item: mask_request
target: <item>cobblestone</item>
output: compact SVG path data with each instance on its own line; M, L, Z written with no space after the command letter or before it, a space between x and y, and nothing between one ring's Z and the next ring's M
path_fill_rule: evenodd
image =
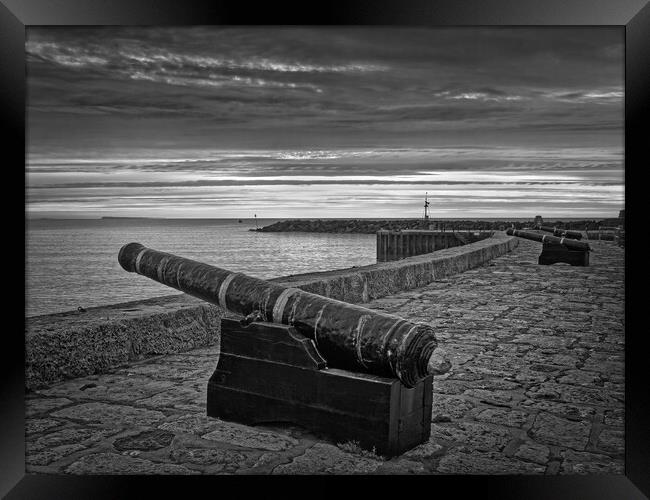
M520 474L543 473L545 469L542 465L527 462L515 459L511 459L502 454L495 452L480 452L464 447L454 449L446 454L440 461L437 472L448 474Z
M247 426L225 422L221 422L221 425L215 430L202 436L205 439L223 442L246 448L259 449L277 451L284 450L299 443L298 441L288 436L276 433L265 431L261 431Z
M136 475L145 474L192 474L194 471L183 466L172 464L162 464L139 458L111 453L101 453L83 456L80 460L74 462L64 470L71 474L132 474Z
M568 447L579 450L584 450L589 440L589 435L591 427L590 423L586 421L572 421L541 412L537 417L529 435L539 442Z
M297 457L291 463L276 467L273 472L277 474L365 474L375 471L381 465L380 461L364 457L359 457L343 451L337 447L327 444L317 443L306 451L304 454Z
M234 473L242 469L254 467L258 462L260 456L260 452L248 452L232 450L205 448L185 448L174 449L171 453L171 457L175 462L187 464L198 465L206 467L209 473Z
M315 437L306 430L271 426L249 427L205 416L206 383L218 360L217 346L154 358L122 367L109 374L69 380L26 395L26 468L28 472L80 474L248 474L252 473L491 474L561 474L624 473L624 325L623 250L608 242L593 242L590 267L537 266L540 245L523 239L514 251L478 268L431 283L424 287L377 300L364 305L433 325L450 366L441 359L434 361L439 373L435 377L430 441L390 460Z
M148 426L164 418L164 414L156 410L151 410L119 404L108 404L100 402L92 402L69 407L52 413L52 416L87 422L97 422L102 424L111 425L120 424L134 426Z
M55 446L44 449L41 448L39 451L34 451L31 447L27 446L26 462L30 465L47 465L75 452L86 448L80 444L66 444L68 445Z
M532 442L528 442L520 445L514 455L515 457L540 464L547 464L549 459L550 451L548 447Z
M138 450L149 451L164 448L170 445L174 437L173 433L160 430L148 430L135 435L129 435L116 440L113 443L114 448L121 451L130 450Z

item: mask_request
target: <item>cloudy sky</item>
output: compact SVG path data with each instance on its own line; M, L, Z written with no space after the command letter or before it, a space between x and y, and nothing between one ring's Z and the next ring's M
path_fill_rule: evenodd
M421 217L424 194L428 192L432 217L616 216L623 207L623 30L618 28L267 28L203 27L181 28L47 28L27 29L27 154L28 214L34 217L152 216L157 217L408 217Z

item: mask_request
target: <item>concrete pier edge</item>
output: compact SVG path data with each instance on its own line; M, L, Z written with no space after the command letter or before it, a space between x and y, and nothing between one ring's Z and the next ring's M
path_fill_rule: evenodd
M66 379L103 373L130 362L154 356L181 352L202 347L218 345L220 320L226 313L220 308L184 294L180 294L91 308L82 313L75 311L26 318L26 388L32 391ZM276 278L272 281L351 303L363 303L402 291L420 287L432 282L482 265L514 249L518 244L518 238L508 236L503 232L496 232L492 237L462 246L450 248L401 260L345 269Z

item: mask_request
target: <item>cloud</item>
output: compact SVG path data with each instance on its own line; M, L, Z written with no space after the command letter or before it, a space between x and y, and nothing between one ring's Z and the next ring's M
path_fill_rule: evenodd
M449 195L459 205L465 188L468 203L493 212L506 191L523 203L542 188L567 201L569 191L589 194L594 207L619 201L617 188L622 186L623 95L623 31L609 28L469 28L447 29L383 27L166 27L32 28L27 29L28 180L30 203L39 210L83 209L128 211L129 203L144 203L159 214L171 200L183 214L206 204L255 203L310 207L306 193L334 211L355 205L347 200L359 200L369 213L383 209L382 199L400 208L429 188L443 200Z
M620 75L612 75L621 62L606 54L614 54L618 36L610 30L483 30L280 28L259 29L161 28L152 29L106 28L75 30L30 29L28 33L28 112L33 146L54 148L74 137L76 146L101 148L112 134L115 142L150 141L152 136L181 147L217 139L221 144L280 143L297 145L317 141L366 141L373 134L375 144L400 144L408 134L422 142L424 134L457 135L505 131L553 134L553 128L539 125L556 123L555 132L607 130L621 118Z
M32 186L32 190L45 189L62 189L73 188L77 189L100 188L154 188L165 187L170 188L197 187L260 186L264 185L287 186L322 185L424 185L428 186L479 185L502 186L557 185L576 184L585 185L581 180L561 181L532 181L524 182L462 181L403 180L391 179L369 179L362 183L356 179L320 179L306 178L300 179L291 178L274 180L262 179L240 180L220 180L216 181L208 180L176 181L163 182L159 181L133 182L87 182L52 184L47 186ZM621 183L609 182L603 183L592 183L592 185L617 185Z
M205 78L170 76L166 74L156 73L145 73L141 71L137 71L127 75L134 80L143 80L171 85L184 86L211 87L237 86L260 87L298 89L308 89L317 92L323 92L320 88L315 85L309 84L302 84L290 82L280 82L258 78L254 78L238 76L224 76L216 74L207 74Z
M620 105L624 96L624 93L622 89L613 89L603 88L601 89L589 89L573 91L557 91L557 90L545 93L543 97L565 102L588 103L598 103L607 104L612 103Z

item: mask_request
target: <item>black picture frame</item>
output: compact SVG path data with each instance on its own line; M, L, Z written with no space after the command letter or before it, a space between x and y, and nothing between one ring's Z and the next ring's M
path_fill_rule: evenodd
M162 25L223 24L340 25L502 26L507 25L550 26L621 26L625 31L625 204L628 233L626 249L626 324L625 367L626 427L625 475L549 476L436 476L409 478L407 495L419 494L410 488L425 488L433 495L452 487L454 497L472 491L484 497L511 498L633 499L650 496L650 426L647 421L650 410L650 387L640 308L644 293L634 293L628 269L635 270L634 282L645 283L641 261L629 260L644 249L641 242L643 209L635 209L632 193L648 160L647 139L643 124L650 115L650 7L647 0L418 0L409 2L396 0L349 0L345 2L286 4L270 2L253 5L245 1L101 0L0 0L0 115L5 126L4 141L6 192L12 192L16 199L3 196L6 222L18 222L5 237L5 244L13 252L3 264L3 277L13 284L22 281L13 242L25 239L25 228L15 208L22 197L25 204L24 174L17 169L25 157L25 27L64 25ZM0 385L0 494L12 498L118 498L132 496L135 483L148 489L153 496L155 491L190 493L198 483L216 495L237 478L212 477L190 478L170 477L74 476L25 475L24 428L24 338L17 332L21 326L24 333L24 297L11 288L6 299L5 319L15 319L15 326L4 328ZM340 495L338 481L319 479L317 487L323 492ZM371 483L379 489L388 482L383 478L372 478ZM246 488L260 480L247 478L241 485Z

